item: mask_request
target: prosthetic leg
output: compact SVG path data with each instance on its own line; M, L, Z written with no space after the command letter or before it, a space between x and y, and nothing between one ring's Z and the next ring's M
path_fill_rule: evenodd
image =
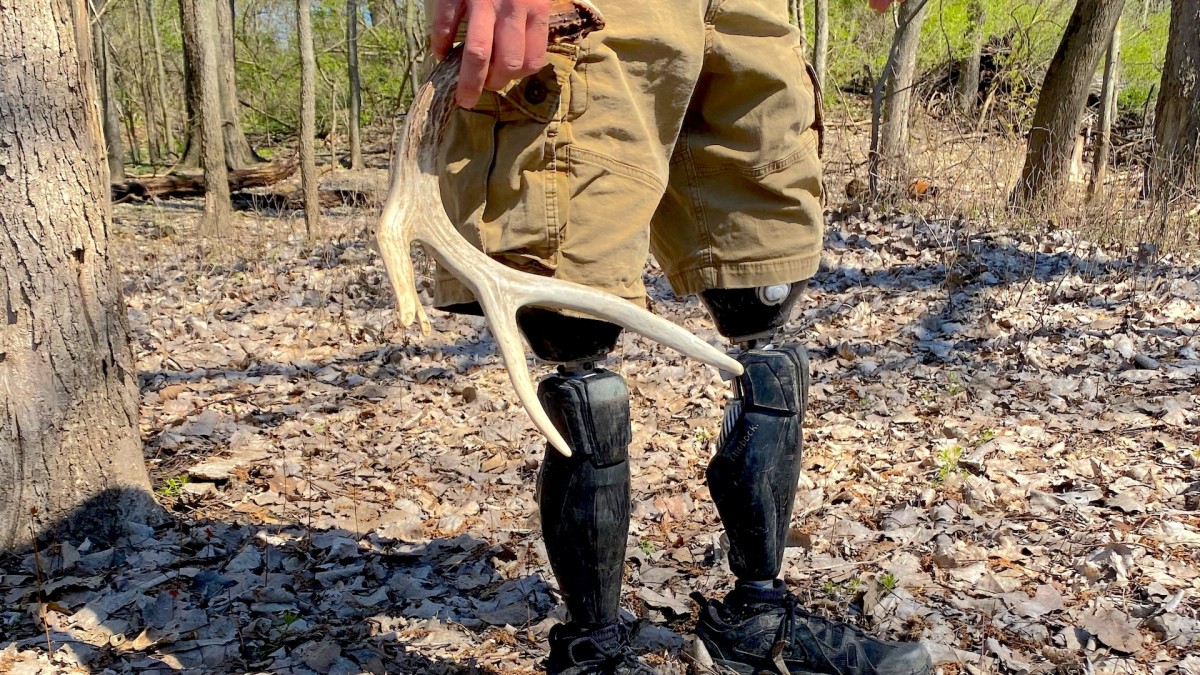
M631 439L628 389L619 375L594 366L614 348L620 329L608 323L529 308L517 317L535 355L559 365L557 373L540 382L539 397L554 423L571 445L575 454L568 458L548 451L539 476L539 499L546 550L575 626L586 631L617 623L630 505L628 446ZM806 352L798 345L762 348L786 319L804 289L804 283L763 288L707 291L702 296L722 334L747 350L739 357L746 370L734 383L736 394L726 413L719 450L707 472L710 488L731 540L731 565L739 581L771 587L780 571L800 467L801 429L807 394L808 365Z
M809 369L806 349L799 345L769 346L775 330L786 321L806 285L802 283L753 289L719 289L706 291L701 295L721 334L746 350L738 358L746 372L734 381L734 398L727 407L718 450L707 471L707 482L730 541L730 566L740 583L770 587L780 572L801 464L802 428L807 399Z
M892 675L923 675L931 670L930 657L919 643L889 643L868 635L856 627L803 612L779 579L801 465L802 429L808 400L809 368L807 353L801 344L770 345L775 332L787 319L806 284L800 283L760 288L704 291L701 296L721 333L745 350L738 357L746 372L734 381L734 397L728 406L716 454L707 469L707 481L730 542L729 563L737 579L734 590L721 602L694 595L701 608L692 655L699 672L724 673L813 673Z
M632 629L620 621L619 608L630 513L631 486L627 452L631 437L629 392L621 376L594 365L614 348L621 328L605 322L565 316L531 307L517 317L534 353L544 360L559 363L557 372L540 382L538 395L550 418L569 443L574 454L568 458L548 448L539 476L538 498L547 555L570 614L571 622L552 628L547 670L558 675L609 672L622 675L651 675L655 672L635 658L629 648Z
M548 449L539 478L539 504L547 553L573 620L587 629L614 623L618 620L619 601L630 514L630 472L627 458L631 434L628 389L618 374L596 368L564 369L540 383L539 396L555 424L568 440L574 453L570 458Z

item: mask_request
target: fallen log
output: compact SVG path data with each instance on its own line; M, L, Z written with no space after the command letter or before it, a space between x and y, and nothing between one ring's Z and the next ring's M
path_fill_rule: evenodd
M288 210L299 210L304 208L303 194L301 190L297 189L287 192L242 192L231 195L234 209L245 211L266 212L280 212ZM356 208L372 208L380 206L380 197L368 192L346 189L320 189L319 194L319 202L322 208L334 208L344 206Z
M190 174L172 173L162 176L135 178L129 178L122 182L113 182L111 186L113 202L130 199L171 198L202 197L205 191L205 181L202 174ZM232 192L271 185L289 177L296 171L299 162L294 158L271 162L229 172L230 191Z

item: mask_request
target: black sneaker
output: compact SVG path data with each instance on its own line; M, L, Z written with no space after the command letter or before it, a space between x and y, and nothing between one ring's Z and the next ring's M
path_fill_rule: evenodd
M833 675L924 675L932 671L931 659L925 648L917 642L888 642L872 637L859 628L806 613L796 607L796 599L778 582L773 589L738 588L723 601L708 601L698 594L692 595L701 606L692 658L700 672L743 675L757 675L762 672L784 675L810 675L815 672Z
M549 638L550 652L545 664L547 671L550 675L658 675L655 670L638 659L632 651L631 643L638 626L620 622L605 627L588 631L571 624L560 624L552 627Z

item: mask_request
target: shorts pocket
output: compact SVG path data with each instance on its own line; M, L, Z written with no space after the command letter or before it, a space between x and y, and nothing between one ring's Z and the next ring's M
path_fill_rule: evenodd
M558 203L566 198L565 145L570 136L566 127L572 110L571 97L578 48L573 45L553 45L547 55L547 65L539 72L496 92L486 92L475 109L455 111L447 128L442 153L444 160L440 183L447 214L465 236L485 252L507 264L536 272L551 273L557 264L558 235L563 223Z
M513 82L498 92L485 91L474 111L494 112L499 120L506 121L525 119L546 123L569 119L582 113L581 102L572 98L572 90L584 88L580 86L581 77L576 68L579 52L577 45L555 44L548 48L545 66L538 72L522 80Z
M560 206L565 223L562 233L562 255L558 272L562 278L605 290L628 299L639 299L645 294L642 277L649 247L650 232L648 227L663 193L663 186L648 172L603 155L572 146L568 156L568 194Z

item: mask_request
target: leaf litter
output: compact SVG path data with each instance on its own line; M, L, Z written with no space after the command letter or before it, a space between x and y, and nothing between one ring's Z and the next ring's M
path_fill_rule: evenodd
M534 487L544 444L515 401L483 320L434 312L431 338L395 329L384 268L370 246L371 216L342 208L328 216L329 240L306 244L295 220L238 215L239 244L209 249L176 234L194 228L195 210L116 206L116 228L142 391L141 431L159 499L173 515L162 527L130 524L127 537L111 546L65 541L1 563L0 669L9 672L536 673L550 627L565 616L540 540ZM923 639L944 673L1197 673L1200 667L1200 267L1192 259L1166 258L1149 265L1136 250L1113 250L1071 235L979 234L960 221L925 221L917 214L850 209L832 215L822 269L788 332L811 349L814 376L801 481L784 574L810 610L846 619L890 638ZM665 673L685 672L679 655L695 617L689 593L721 594L730 587L725 538L703 481L729 390L717 373L628 334L614 363L633 391L633 513L624 608L644 624L638 643ZM651 263L646 279L655 311L720 344L698 302L674 298Z

